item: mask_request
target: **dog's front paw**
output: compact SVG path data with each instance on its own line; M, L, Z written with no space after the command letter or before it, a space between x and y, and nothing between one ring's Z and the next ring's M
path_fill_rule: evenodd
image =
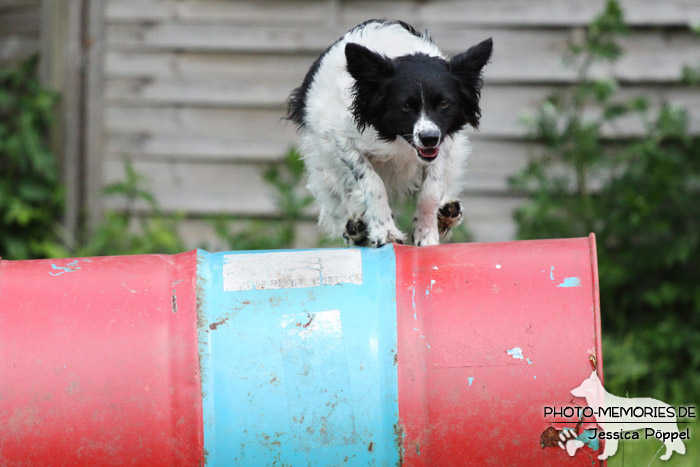
M349 219L346 224L343 234L343 238L347 246L368 246L369 242L368 228L365 222L361 219Z
M455 227L461 223L463 217L460 201L454 201L445 204L440 208L437 215L438 225L438 229L440 236L445 236Z
M559 433L560 440L557 445L562 449L566 450L569 456L573 457L578 449L582 448L586 444L577 438L577 434L574 430L570 429L565 429Z
M369 244L378 248L388 243L396 243L403 244L406 240L406 235L393 226L391 227L382 227L374 228L370 227Z
M423 227L417 227L414 232L414 246L422 246L439 245L439 235L437 230L433 228Z

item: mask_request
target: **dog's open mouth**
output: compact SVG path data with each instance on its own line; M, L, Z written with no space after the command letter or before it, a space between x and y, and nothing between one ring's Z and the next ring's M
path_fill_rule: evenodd
M436 147L434 148L417 148L419 154L422 158L429 159L434 159L438 154L439 150L440 149Z
M417 146L413 141L409 141L409 144L417 151L419 158L425 161L430 162L434 160L438 155L439 151L439 147L427 148L422 148Z

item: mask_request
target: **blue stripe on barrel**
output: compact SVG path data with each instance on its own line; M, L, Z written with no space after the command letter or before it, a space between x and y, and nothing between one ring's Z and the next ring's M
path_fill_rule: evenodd
M297 465L333 465L346 462L352 465L398 465L400 457L401 441L398 428L398 396L396 358L396 281L394 249L389 245L380 249L331 249L216 253L198 252L198 328L204 415L204 444L208 465L271 465L275 463Z

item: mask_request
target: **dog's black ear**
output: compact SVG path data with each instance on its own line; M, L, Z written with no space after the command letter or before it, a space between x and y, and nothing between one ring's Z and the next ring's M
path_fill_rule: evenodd
M356 81L361 81L365 83L378 83L394 74L394 66L390 59L374 52L361 45L353 43L347 43L345 49L345 53L347 61L347 70Z
M392 61L388 58L372 51L358 44L348 43L345 48L345 53L347 61L347 70L355 80L353 87L353 102L350 109L352 113L359 131L363 131L367 125L376 124L384 110L385 86L388 79L395 74L395 69Z
M458 79L460 86L461 96L463 100L462 106L467 122L476 129L478 128L481 115L479 104L481 88L483 84L482 71L484 66L488 63L492 53L493 45L492 39L490 38L472 47L465 52L459 54L450 60L450 71Z

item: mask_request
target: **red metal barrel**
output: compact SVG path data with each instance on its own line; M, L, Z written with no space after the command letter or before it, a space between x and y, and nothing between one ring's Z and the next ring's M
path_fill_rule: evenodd
M202 425L195 301L196 251L172 256L155 255L31 261L1 261L0 266L0 457L3 465L197 465L203 458Z
M404 436L404 460L407 465L425 466L448 465L486 465L496 461L504 465L599 465L598 453L586 447L572 457L557 447L542 447L541 436L549 428L575 428L578 421L544 416L544 407L572 405L571 391L590 375L592 358L597 361L598 373L602 379L602 353L595 237L588 238L492 243L443 245L437 248L397 247L398 352L399 410Z
M595 244L593 238L417 247L389 245L381 249L310 250L210 253L195 251L182 254L0 262L0 465L328 465L333 464L443 466L499 464L514 465L599 465L592 447L583 447L572 457L558 447L543 447L543 436L565 427L576 428L578 421L544 416L544 407L575 404L569 392L590 375L592 359L602 369Z

